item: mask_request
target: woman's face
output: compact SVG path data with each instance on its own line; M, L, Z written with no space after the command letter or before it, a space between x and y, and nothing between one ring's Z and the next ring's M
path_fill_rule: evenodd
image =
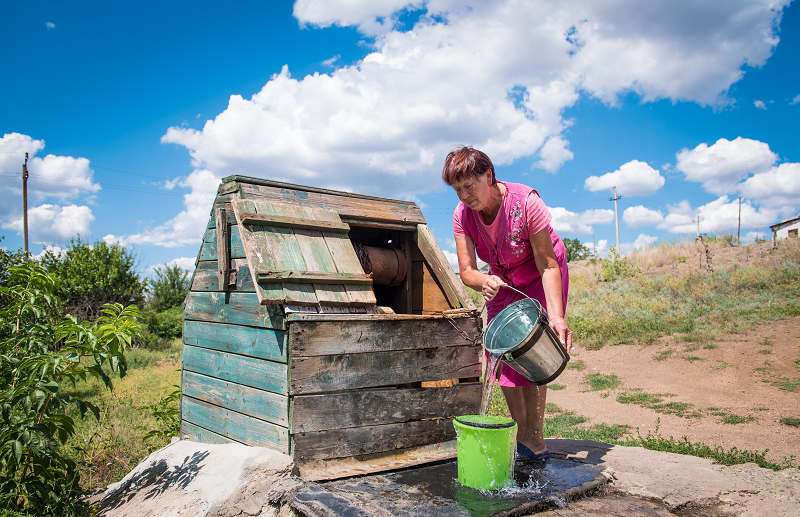
M491 171L486 173L455 182L452 185L460 200L466 205L473 210L480 211L486 207L490 200L491 196Z

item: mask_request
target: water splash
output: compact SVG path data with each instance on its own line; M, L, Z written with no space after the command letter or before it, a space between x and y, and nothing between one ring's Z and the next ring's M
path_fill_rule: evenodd
M488 414L491 401L491 397L495 382L497 371L501 363L501 354L489 354L488 360L484 376L483 392L479 414L484 415Z

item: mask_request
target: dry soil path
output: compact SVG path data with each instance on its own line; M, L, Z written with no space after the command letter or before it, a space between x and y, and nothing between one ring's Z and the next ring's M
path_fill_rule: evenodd
M586 365L583 370L567 369L556 382L565 385L566 389L548 391L548 401L592 419L590 423L625 424L639 429L642 435L655 430L660 418L659 433L664 436L688 437L690 441L762 452L769 448L767 459L778 462L793 455L800 458L800 428L778 423L784 417L800 418L800 392L782 389L774 384L782 380L784 385L800 387L800 317L756 326L746 334L724 335L712 342L698 345L680 342L671 336L649 346L631 345L606 346L599 350L588 350L579 346L573 350L572 363ZM665 397L665 402L685 402L693 405L686 413L694 417L664 414L638 405L617 403L617 395L630 388L639 388L648 393L669 393L675 396ZM589 373L614 374L622 380L622 388L588 393L584 379ZM724 423L722 414L751 417L751 421L735 424ZM673 350L667 359L656 360L668 350Z

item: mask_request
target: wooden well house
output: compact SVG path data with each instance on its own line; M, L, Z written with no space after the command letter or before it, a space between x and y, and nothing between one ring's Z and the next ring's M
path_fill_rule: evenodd
M210 443L236 442L272 448L292 456L301 477L323 479L408 466L455 456L453 416L477 413L481 395L481 322L475 307L433 237L417 204L240 176L222 179L200 250L184 312L181 418L181 438Z

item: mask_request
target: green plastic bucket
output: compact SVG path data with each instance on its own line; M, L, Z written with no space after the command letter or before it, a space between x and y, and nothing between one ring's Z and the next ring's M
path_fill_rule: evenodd
M496 490L513 486L513 466L515 453L517 425L512 419L505 417L482 415L468 415L454 418L457 435L457 460L458 480L462 485L474 488Z

